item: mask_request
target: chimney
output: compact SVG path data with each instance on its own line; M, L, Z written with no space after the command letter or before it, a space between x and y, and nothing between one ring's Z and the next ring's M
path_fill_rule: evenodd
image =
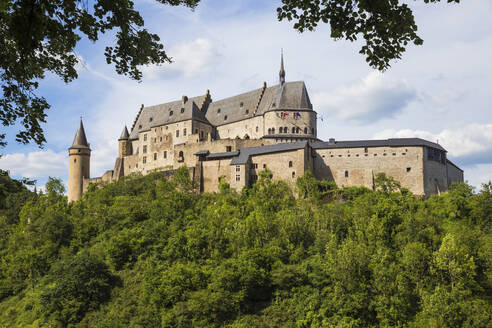
M183 106L188 100L188 97L184 95L183 97L182 95L182 102Z
M336 143L334 138L329 138L329 143L331 144L335 144Z

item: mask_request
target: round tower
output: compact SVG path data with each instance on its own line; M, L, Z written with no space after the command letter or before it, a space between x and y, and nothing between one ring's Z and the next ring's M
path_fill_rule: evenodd
M69 149L69 161L68 184L68 202L76 201L80 199L82 196L84 184L84 179L89 179L90 175L90 160L91 150L87 141L82 121L82 118L81 120L72 145Z
M118 140L119 146L119 150L118 157L122 158L122 157L131 155L131 144L129 140L129 133L127 129L126 124Z

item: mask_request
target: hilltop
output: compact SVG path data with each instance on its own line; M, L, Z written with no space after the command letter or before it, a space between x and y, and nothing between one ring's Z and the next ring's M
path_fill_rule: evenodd
M491 229L492 207L492 183L486 184L477 194L466 184L454 184L447 192L424 199L400 187L399 183L383 175L377 177L374 191L361 187L337 188L334 183L316 180L309 172L298 178L295 190L282 181L272 181L268 170L263 171L252 188L237 192L223 181L217 194L197 193L186 169L179 169L171 181L158 174L126 176L113 183L92 185L79 202L68 204L61 181L51 179L44 194L35 194L6 176L0 182L0 327L364 327L490 327L492 323L492 242Z

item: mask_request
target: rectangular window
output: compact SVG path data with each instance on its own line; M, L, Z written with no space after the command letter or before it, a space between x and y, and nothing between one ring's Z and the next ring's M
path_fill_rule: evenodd
M406 170L406 172L410 172L411 171L411 167L407 167Z
M146 156L143 156L143 164L147 163L146 162Z
M143 148L143 153L147 153L147 145L144 145Z
M162 142L162 135L160 138L160 142Z
M147 134L144 134L144 141L147 141Z
M347 171L345 171L345 177L349 177L349 172Z
M226 152L231 152L232 150L232 146L226 146Z
M267 167L266 164L263 164L263 168L265 169Z
M369 152L368 151L368 147L365 147L364 150L365 153Z
M154 153L154 160L157 160L157 153Z
M179 137L179 130L176 130L176 137Z
M236 175L236 181L240 181L240 175Z
M167 157L167 151L164 151L163 154L163 158L166 159Z
M258 164L257 163L253 163L253 168L256 169L258 168Z
M240 172L240 166L236 166L236 172Z
M183 136L186 136L187 134L187 132L186 127L183 131Z

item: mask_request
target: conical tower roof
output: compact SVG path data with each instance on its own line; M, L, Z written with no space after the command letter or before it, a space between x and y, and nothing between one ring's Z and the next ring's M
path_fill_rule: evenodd
M79 127L74 138L71 148L89 148L89 144L88 144L84 128L83 123L81 118L80 122Z
M128 140L129 138L129 133L127 128L126 125L125 125L123 130L118 140Z

